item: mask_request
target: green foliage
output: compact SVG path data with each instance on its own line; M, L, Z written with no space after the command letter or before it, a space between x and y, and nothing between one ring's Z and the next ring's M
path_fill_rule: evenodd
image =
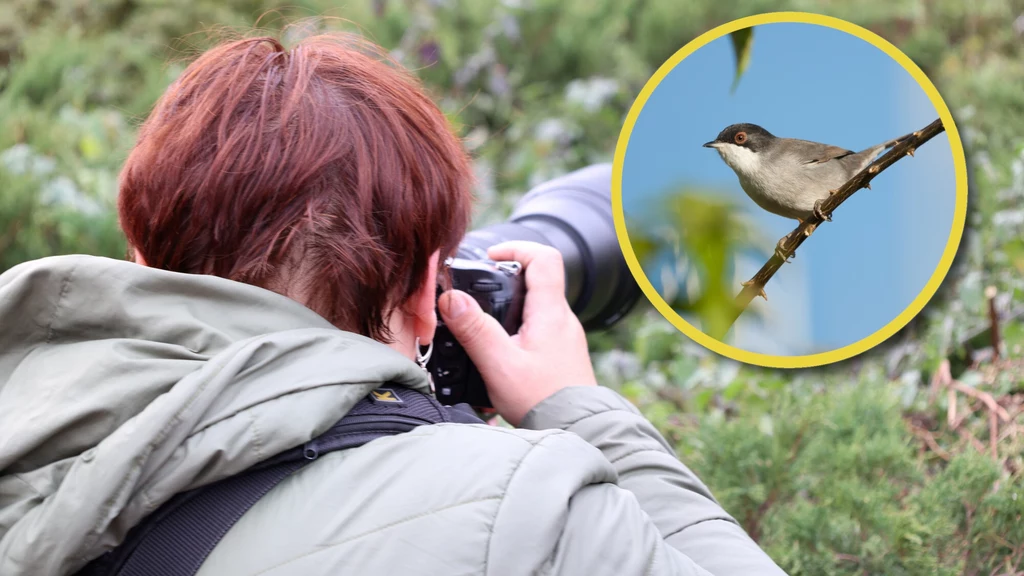
M742 249L757 249L757 243L752 232L757 227L731 204L705 192L685 188L666 194L664 204L655 205L649 213L640 215L629 225L631 245L638 260L651 268L661 262L661 294L677 313L716 339L723 340L740 309L736 304L733 286L729 282L732 276L733 255Z
M61 205L47 205L41 200L40 188L57 193L69 190L60 186L74 186L66 180L51 180L42 185L40 179L27 176L13 175L4 170L0 169L0 232L0 269L6 269L24 261L48 255L83 253L116 256L122 256L125 252L123 238L117 231L115 219L112 212L108 210L91 214L72 207Z
M730 34L730 38L734 53L736 62L736 67L734 79L731 89L734 92L737 87L742 76L749 64L752 51L753 41L753 28L744 28L736 31Z
M901 399L884 379L865 378L853 383L844 378L828 378L825 384L796 381L774 391L765 409L732 419L715 412L697 420L661 416L673 412L655 402L646 410L679 445L680 454L715 491L716 497L790 574L961 574L994 567L1006 556L1019 560L1024 493L1019 476L1000 486L1000 469L989 457L970 450L956 455L944 467L932 467L919 457L918 443L908 432L902 414ZM753 373L747 387L760 387ZM732 384L722 389L726 397Z
M224 35L257 23L273 34L300 17L325 16L284 30L286 42L319 30L357 30L381 44L419 75L462 134L478 165L479 223L501 219L518 196L534 184L589 163L610 160L625 113L650 74L685 43L716 25L761 11L804 10L845 18L877 32L900 47L930 75L953 110L971 158L971 226L952 276L918 321L882 349L830 368L789 372L745 367L719 358L686 339L646 305L611 331L590 336L599 377L639 405L742 524L792 574L907 574L1016 573L1024 564L1024 435L1013 436L1010 422L998 421L995 458L991 453L988 409L975 399L931 389L927 383L941 360L950 358L955 377L1017 411L1024 397L1024 329L1020 320L1002 325L1003 360L969 353L991 345L986 288L996 288L995 306L1004 316L1024 307L1024 50L1017 23L1024 7L1013 0L873 0L853 2L754 0L747 2L655 0L354 0L340 4L333 0L9 0L0 3L0 272L24 260L75 251L121 257L125 248L114 218L117 172L134 141L136 125L192 55ZM682 222L699 282L678 288L677 309L711 326L723 303L713 279L728 262L721 255L750 240L737 235L720 207L684 185L684 194L661 215ZM633 240L640 252L655 250L656 225L648 244ZM748 40L737 53L739 66L755 47ZM725 228L718 242L705 241L716 226Z

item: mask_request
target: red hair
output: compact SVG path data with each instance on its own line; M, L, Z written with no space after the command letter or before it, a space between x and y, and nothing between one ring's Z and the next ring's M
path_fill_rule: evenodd
M426 279L429 256L439 249L443 257L453 252L464 233L470 217L472 173L466 153L441 112L411 75L382 56L379 48L347 35L308 37L289 51L275 38L263 37L239 40L211 49L193 62L161 98L145 123L120 175L119 217L130 246L139 252L148 266L179 272L214 275L267 288L294 297L336 325L379 340L389 340L388 317L392 308L412 296Z

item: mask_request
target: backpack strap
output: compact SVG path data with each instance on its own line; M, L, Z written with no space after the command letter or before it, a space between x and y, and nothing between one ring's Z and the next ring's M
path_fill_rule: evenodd
M232 477L175 496L131 530L122 544L86 566L75 576L193 576L226 533L255 503L289 475L326 453L358 447L378 438L408 432L419 426L448 422L467 423L483 423L468 405L443 406L431 396L398 385L378 388L357 403L349 413L327 431L304 445L285 452Z

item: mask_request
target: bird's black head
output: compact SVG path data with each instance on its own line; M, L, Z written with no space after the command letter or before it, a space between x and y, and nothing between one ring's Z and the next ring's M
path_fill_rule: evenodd
M704 147L717 148L723 145L728 144L740 146L756 152L762 149L776 137L763 128L757 125L748 123L740 123L728 126L720 132L716 139L703 145Z

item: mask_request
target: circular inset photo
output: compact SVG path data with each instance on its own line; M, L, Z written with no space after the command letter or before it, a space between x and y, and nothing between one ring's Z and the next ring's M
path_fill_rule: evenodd
M967 200L967 171L962 145L950 112L932 83L910 59L882 38L849 22L812 14L776 13L741 19L708 32L677 52L650 80L628 114L615 154L613 202L619 240L632 272L655 307L681 331L709 349L736 360L772 367L810 367L846 359L877 345L906 325L928 302L949 270L963 232Z

